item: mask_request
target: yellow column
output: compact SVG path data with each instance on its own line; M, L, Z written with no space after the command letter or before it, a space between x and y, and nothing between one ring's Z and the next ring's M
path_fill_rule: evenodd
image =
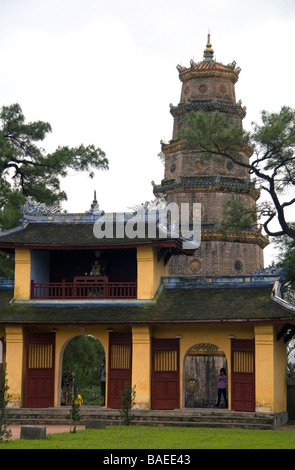
M23 355L23 334L22 327L6 327L6 355L7 373L8 393L10 397L8 405L10 407L21 407L22 395L22 377Z
M17 248L15 251L15 269L14 292L14 299L30 300L30 283L31 261L31 257L30 250L26 249Z
M157 249L150 246L141 246L137 248L137 298L140 299L152 299L155 295L160 285L161 280L161 276L165 276L168 275L168 263L165 267L163 259L158 260L158 254Z
M256 395L256 411L270 412L274 412L274 389L275 385L274 368L274 335L273 326L255 326L255 373Z
M154 294L154 260L153 251L152 247L141 246L137 248L137 299L149 299L153 298Z
M286 366L287 362L287 346L282 337L278 342L276 339L277 330L275 328L274 333L275 340L274 343L274 376L275 380L274 387L274 396L275 400L274 405L274 413L287 412L287 370Z
M133 346L132 357L132 386L135 386L136 395L135 400L135 408L144 409L150 409L151 405L151 350L150 352L151 345L150 332L149 327L132 327L132 342Z

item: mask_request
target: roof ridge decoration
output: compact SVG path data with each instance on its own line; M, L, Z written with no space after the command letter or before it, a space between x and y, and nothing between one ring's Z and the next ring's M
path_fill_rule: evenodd
M272 300L278 304L285 309L294 314L295 314L295 304L289 302L284 299L284 296L282 286L279 280L276 280L274 284L271 295ZM292 336L294 335L294 331L293 330Z
M22 213L22 219L20 219L20 224L24 227L30 222L40 223L49 222L59 222L63 223L80 222L93 222L98 218L103 216L106 213L100 209L96 199L96 191L94 191L94 199L89 210L84 213L73 213L61 212L61 208L58 206L48 206L44 203L40 203L36 201L30 196L27 199L25 204L19 207Z
M22 206L20 206L20 209L24 217L27 215L52 215L58 213L60 213L60 207L58 206L48 206L44 203L40 203L36 201L30 196L27 199L26 203Z

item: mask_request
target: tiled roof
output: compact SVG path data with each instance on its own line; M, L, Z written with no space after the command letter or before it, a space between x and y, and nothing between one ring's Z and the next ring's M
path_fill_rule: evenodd
M233 70L226 66L221 63L216 62L211 60L206 60L198 63L194 66L194 70L202 71L219 70L225 72L233 72L231 71Z
M213 99L206 99L202 100L190 100L186 102L182 103L177 106L171 107L170 112L173 117L186 113L193 111L215 111L232 113L237 114L243 119L246 114L246 108L229 100Z
M235 68L235 64L224 65L220 63L213 60L205 60L198 63L191 61L191 65L189 68L177 66L179 73L179 78L183 81L187 80L193 76L197 76L208 75L206 76L215 75L224 75L229 77L234 83L237 82L240 71L240 68Z
M125 305L115 303L89 306L64 306L60 305L42 306L27 304L8 303L12 296L11 291L0 291L0 324L43 324L56 325L63 324L128 325L184 324L213 323L217 324L236 323L255 323L276 322L282 324L286 322L295 324L295 314L286 310L271 299L271 293L272 287L266 287L190 288L163 289L157 302L147 303L141 306L134 304Z
M0 234L0 249L11 248L19 246L34 248L48 247L53 249L58 247L65 248L113 247L120 246L132 247L142 244L157 244L163 246L172 246L181 248L181 239L172 238L161 236L157 230L156 238L148 237L137 237L133 238L127 237L125 232L121 238L116 238L116 225L113 226L113 237L98 238L94 235L93 228L93 223L52 223L48 222L44 223L29 223L24 226ZM148 234L146 225L146 234Z

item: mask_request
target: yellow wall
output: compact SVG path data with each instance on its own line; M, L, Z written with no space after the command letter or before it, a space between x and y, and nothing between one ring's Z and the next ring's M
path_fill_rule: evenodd
M132 331L132 386L136 386L136 408L149 409L151 405L151 338L174 338L180 335L179 344L180 407L185 408L184 362L189 349L197 344L208 343L218 346L223 350L227 360L227 369L229 382L228 393L229 408L231 408L231 341L230 336L234 335L238 339L255 338L256 411L271 412L277 413L286 411L286 346L282 340L276 341L276 328L272 326L218 326L199 325L193 326L174 325L153 327L143 326L133 326ZM25 353L23 331L22 327L11 327L7 326L5 330L5 339L6 343L5 360L7 364L7 378L11 399L8 406L24 406L24 389ZM69 341L77 335L91 334L99 340L104 348L106 356L106 364L108 364L109 334L106 327L59 326L56 333L54 406L60 406L61 394L62 360L64 351ZM116 327L116 332L120 330Z
M273 348L274 344L273 331L273 326L255 326L255 374L256 396L256 411L263 411L274 412L274 355Z
M173 326L158 327L138 326L132 328L132 386L136 386L136 407L142 409L149 409L151 405L151 338L172 338L177 335L182 336L179 340L180 353L179 357L180 371L180 407L185 408L184 362L189 349L196 344L205 343L214 344L222 349L227 359L227 370L229 383L228 394L229 408L231 408L231 339L228 337L233 335L240 339L254 338L254 332L252 327L208 326L185 327L180 325L179 327ZM285 381L286 359L285 348L281 342L274 341L275 338L272 325L263 327L255 327L256 361L256 411L275 412L286 411L286 390ZM108 333L105 327L90 327L82 328L78 327L61 327L56 334L56 359L55 382L55 406L60 405L61 391L62 359L64 351L69 341L74 337L81 334L92 334L101 342L105 350L107 365L108 363Z
M152 299L156 293L161 281L161 276L164 276L168 274L168 263L165 267L163 259L158 262L158 254L157 249L150 246L141 246L137 248L137 299Z
M274 326L255 326L255 372L256 394L256 411L275 412L279 412L286 411L286 363L287 365L286 348L281 338L280 342L276 340L276 331Z
M19 248L15 248L15 269L14 292L14 299L29 300L30 298L30 283L31 261L31 257L30 250Z
M274 411L275 413L286 411L287 407L287 346L284 342L282 337L278 342L276 338L277 331L275 329L274 334L274 397L275 398L274 405Z
M184 363L186 355L191 347L197 344L208 343L215 345L221 348L226 356L227 364L227 370L229 386L228 389L228 395L229 409L231 405L231 391L230 387L231 379L231 339L228 337L234 335L238 338L245 339L253 337L253 328L249 327L242 328L230 326L212 326L208 327L207 325L191 327L180 326L178 327L173 326L169 327L162 327L154 328L152 332L152 337L165 338L174 337L179 334L181 337L179 341L180 353L180 407L185 408L185 385L183 381L184 371Z
M12 327L6 326L6 355L5 359L7 364L6 376L9 389L8 392L10 396L8 407L19 407L23 405L22 400L23 366L23 332L22 327Z
M133 345L132 358L132 386L136 386L136 408L145 409L150 409L151 405L151 348L150 327L132 327L132 341Z

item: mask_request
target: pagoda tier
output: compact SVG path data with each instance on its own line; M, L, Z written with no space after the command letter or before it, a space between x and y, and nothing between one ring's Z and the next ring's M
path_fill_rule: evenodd
M263 268L263 249L269 242L256 224L238 233L224 230L220 233L219 228L228 201L236 201L251 211L255 209L260 193L251 179L247 168L234 164L231 160L224 158L204 158L196 148L190 148L187 143L178 138L179 130L185 127L187 114L196 111L204 111L210 113L216 111L222 112L231 123L242 126L242 121L246 114L246 109L240 101L236 102L235 87L241 69L237 67L235 62L225 65L214 60L214 54L209 37L204 52L203 61L196 63L191 59L190 67L177 66L180 80L182 84L180 101L177 106L170 105L170 112L173 117L173 129L172 138L169 143L161 142L162 149L165 159L165 169L164 178L160 184L153 183L153 191L156 196L164 195L168 203L189 203L192 209L194 203L200 203L202 210L202 244L196 251L194 259L186 260L180 255L170 259L170 273L178 275L233 275L239 273L249 274ZM242 161L247 164L253 152L252 147L237 149Z

